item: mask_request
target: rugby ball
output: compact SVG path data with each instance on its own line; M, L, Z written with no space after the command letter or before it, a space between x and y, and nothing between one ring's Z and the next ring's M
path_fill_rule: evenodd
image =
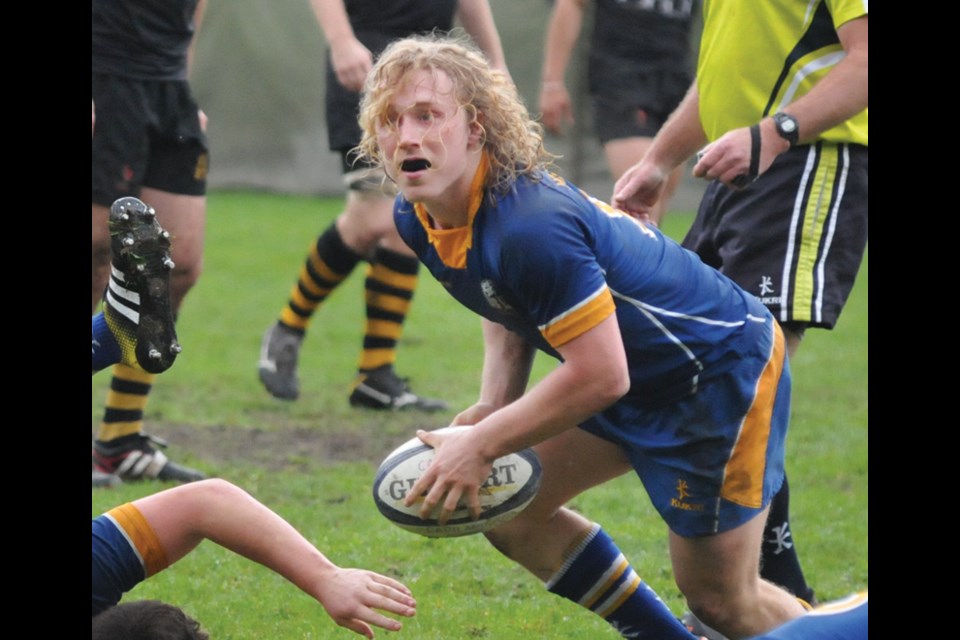
M386 457L377 471L373 486L373 498L380 513L396 525L408 531L432 538L464 536L488 530L513 518L533 500L540 486L542 472L539 458L531 448L506 455L494 461L490 475L479 491L481 513L478 519L472 519L466 505L462 502L443 526L435 518L421 519L418 514L423 499L406 508L403 503L409 491L434 458L434 449L415 437L397 448ZM442 428L436 432L452 432L471 428L466 425Z

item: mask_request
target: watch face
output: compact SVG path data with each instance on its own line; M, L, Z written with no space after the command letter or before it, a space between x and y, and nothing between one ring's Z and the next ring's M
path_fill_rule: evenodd
M790 116L783 113L778 113L774 115L774 119L777 125L778 130L785 134L793 134L797 129L797 122Z

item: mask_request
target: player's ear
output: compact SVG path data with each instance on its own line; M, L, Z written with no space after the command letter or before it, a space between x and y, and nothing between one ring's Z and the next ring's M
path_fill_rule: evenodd
M474 117L469 124L470 132L468 138L468 146L473 147L481 145L484 137L484 129L482 124L484 119L482 112L477 111Z

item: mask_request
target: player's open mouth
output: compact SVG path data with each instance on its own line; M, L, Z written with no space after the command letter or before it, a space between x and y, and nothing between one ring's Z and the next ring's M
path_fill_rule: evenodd
M401 164L401 170L404 172L413 173L425 170L431 167L431 163L427 160L422 158L405 159Z

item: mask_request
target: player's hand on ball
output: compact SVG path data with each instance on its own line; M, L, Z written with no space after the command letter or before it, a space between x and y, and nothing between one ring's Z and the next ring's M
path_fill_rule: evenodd
M416 435L421 441L435 449L435 457L430 465L414 485L404 501L405 506L412 506L419 496L425 494L419 514L422 519L431 518L436 508L441 507L436 519L442 525L447 522L462 500L472 519L478 519L481 513L479 490L490 474L493 460L484 460L475 441L474 428L456 432L441 433L418 430Z
M366 570L337 567L318 587L317 597L329 615L338 625L351 630L368 638L374 638L373 625L392 631L398 631L403 627L400 622L384 615L380 611L408 617L414 616L416 612L416 602L408 588L394 579Z

